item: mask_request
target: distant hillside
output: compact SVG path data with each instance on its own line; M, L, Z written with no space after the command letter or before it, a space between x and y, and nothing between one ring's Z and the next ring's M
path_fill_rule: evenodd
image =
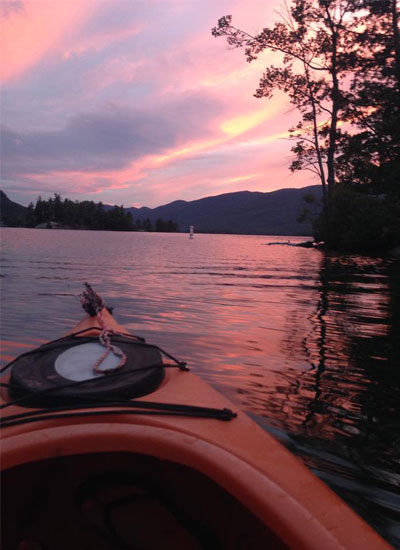
M321 195L321 186L317 185L299 189L286 189L265 193L244 191L219 195L188 202L180 200L152 209L145 207L128 209L132 214L134 220L149 218L153 224L159 217L166 220L170 219L178 224L182 231L187 231L190 225L194 225L197 232L214 233L257 234L282 235L311 235L311 226L306 223L299 224L297 220L305 205L303 198L304 193L313 193L318 199Z
M181 231L188 231L190 225L195 225L195 232L213 233L288 235L311 235L311 226L305 222L300 224L297 220L305 205L303 195L310 192L320 199L321 193L321 186L317 185L298 189L286 189L265 193L244 191L203 198L195 201L186 201L180 200L152 209L147 207L137 208L126 208L125 211L132 214L134 222L149 219L154 226L159 218L166 221L170 220L179 225ZM5 225L14 225L16 220L26 213L27 208L11 201L1 190L1 210L2 220ZM104 210L109 210L114 207L104 204Z
M27 208L12 201L8 198L4 192L0 190L0 220L3 224L8 225L13 225L17 222L19 218L25 215Z

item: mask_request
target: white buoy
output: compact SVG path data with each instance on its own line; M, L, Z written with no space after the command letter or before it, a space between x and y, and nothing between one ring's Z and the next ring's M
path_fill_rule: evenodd
M194 236L194 227L192 224L190 227L190 238L192 239Z

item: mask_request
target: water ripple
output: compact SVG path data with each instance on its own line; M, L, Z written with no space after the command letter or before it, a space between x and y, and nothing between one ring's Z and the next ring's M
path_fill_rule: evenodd
M264 246L269 237L221 235L198 235L192 240L182 234L117 233L15 229L5 228L2 232L2 320L3 362L22 351L67 332L80 316L80 307L76 297L82 290L82 283L87 279L115 309L117 318L129 330L154 342L187 361L193 370L242 407L261 425L276 436L395 546L400 547L399 505L400 407L399 339L400 313L400 276L398 263L383 259L325 254L321 251L292 247Z

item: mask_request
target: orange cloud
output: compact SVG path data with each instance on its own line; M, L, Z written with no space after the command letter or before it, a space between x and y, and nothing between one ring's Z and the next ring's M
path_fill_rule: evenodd
M147 157L149 165L157 166L165 164L171 162L176 159L189 156L202 151L211 149L216 146L225 141L225 139L213 139L211 140L202 140L195 142L190 143L187 145L179 149L173 150L161 155L154 155Z
M246 140L240 139L240 134L244 134L257 125L266 120L269 110L263 109L250 114L248 124L244 115L230 119L226 122L228 129L232 124L232 130L219 138L208 140L201 140L189 142L182 147L169 150L159 155L147 155L132 161L126 166L118 170L100 171L50 171L39 176L27 173L26 177L32 180L40 180L44 185L48 184L49 188L56 182L63 182L71 192L99 194L109 190L129 189L134 183L136 188L146 184L150 177L160 179L159 183L152 183L153 188L159 192L166 183L168 176L162 174L162 168L188 158L195 158L198 153L205 154L213 154L219 150L225 152L242 149L258 149L288 136L288 132L283 132ZM199 174L198 178L203 180L215 181L216 190L228 185L246 181L261 181L264 177L261 165L259 171L248 174L234 174L225 178L219 171ZM181 190L185 188L186 181L185 177L180 178L174 177L175 192L178 192L178 181L181 181ZM258 163L253 163L253 168ZM226 174L227 167L223 170Z
M184 158L201 152L214 150L218 147L237 138L260 125L276 115L281 106L282 98L279 98L274 101L271 100L268 105L256 110L230 118L220 123L219 127L225 135L218 138L201 140L190 142L182 147L174 149L160 155L153 155L143 158L142 163L148 167L155 167L164 165L178 159ZM288 136L288 132L284 132L257 139L257 145L265 144L280 138ZM249 140L244 144L251 145Z
M248 174L250 175L246 175L229 178L224 180L224 183L235 183L243 181L247 181L253 179L259 175L257 174Z
M241 114L225 121L220 126L221 130L230 137L235 137L242 134L266 121L267 119L276 114L275 107L271 102L266 106L264 106L260 109L254 111Z

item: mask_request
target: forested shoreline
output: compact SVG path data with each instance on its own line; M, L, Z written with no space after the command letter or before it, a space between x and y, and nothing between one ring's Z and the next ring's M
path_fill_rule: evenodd
M73 201L67 198L63 199L59 194L55 194L46 201L39 196L34 205L32 201L26 209L12 218L9 224L15 226L33 228L37 227L44 228L54 228L117 231L145 231L168 232L179 232L179 226L171 220L165 221L159 217L153 225L149 218L134 220L130 212L126 211L123 206L105 207L102 202L96 203L92 201Z

